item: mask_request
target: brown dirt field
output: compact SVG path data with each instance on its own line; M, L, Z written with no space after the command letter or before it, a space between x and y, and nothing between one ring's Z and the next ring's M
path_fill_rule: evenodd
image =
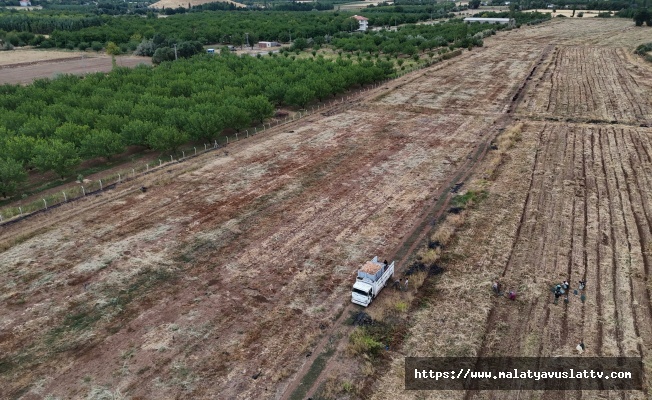
M0 66L0 84L28 84L37 79L46 78L52 78L60 74L84 74L98 72L109 72L113 68L111 58L107 56L88 55L87 53L45 52L41 55L39 50L32 53L24 53L24 58L20 55L12 55L12 62ZM151 65L151 58L147 57L127 56L116 56L116 62L117 66L134 67L140 64Z
M0 60L0 67L13 64L19 64L37 62L41 61L56 60L79 57L87 53L76 51L62 51L38 50L19 48L12 51L4 51Z
M0 398L57 396L67 398L98 398L109 394L134 398L286 398L315 357L312 352L334 332L342 333L339 316L350 309L350 288L357 267L373 255L401 254L435 202L448 192L448 183L473 163L474 155L513 118L524 120L522 141L511 150L493 182L483 184L491 194L467 220L452 251L461 255L447 267L434 306L413 312L408 339L384 375L379 370L375 398L451 398L467 396L403 391L403 356L412 355L522 354L549 355L567 351L582 337L593 354L647 354L650 337L650 311L646 284L650 205L644 194L648 184L650 130L633 126L548 121L530 116L524 100L514 112L514 98L537 98L548 68L564 46L580 46L583 34L601 29L631 41L620 44L631 52L637 35L625 36L630 21L583 21L555 22L500 34L485 41L485 46L438 65L405 76L342 105L194 159L137 179L131 184L0 229L0 245L10 245L0 256ZM588 302L554 306L567 312L549 312L547 284L568 276L574 282L584 273L588 278ZM517 306L490 297L489 282L497 275L521 292ZM624 86L623 97L649 92L652 81L649 66L637 86ZM338 352L326 369L349 371L356 363ZM613 56L611 60L629 66L634 58ZM613 53L585 51L588 60ZM151 188L144 194L136 189L143 184ZM482 179L484 163L476 168ZM344 335L334 345L347 343Z
M487 172L491 156L479 166L472 188L488 190L489 197L468 214L448 251L447 271L436 283L436 295L431 306L412 314L412 327L401 353L392 355L390 370L378 379L373 399L563 399L598 398L645 399L650 395L639 392L409 392L402 390L405 356L573 356L580 340L587 345L586 356L641 356L647 369L651 365L652 333L652 308L648 281L652 240L652 203L649 196L652 146L650 127L652 108L649 95L652 88L652 68L631 55L633 49L640 41L640 34L623 21L584 21L545 24L522 33L541 36L530 39L537 50L547 45L556 45L526 84L512 120L522 125L522 140L507 152L492 180ZM588 280L585 303L571 291L568 303L553 304L552 286L567 279L575 290L580 279ZM496 279L519 294L516 302L492 295L491 282ZM592 34L598 26L603 29L602 42Z

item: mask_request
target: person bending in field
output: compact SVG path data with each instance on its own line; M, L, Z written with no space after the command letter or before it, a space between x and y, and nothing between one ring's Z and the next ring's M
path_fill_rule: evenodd
M558 290L556 290L554 294L555 297L554 304L557 304L559 297L561 297L562 293Z
M579 290L584 290L586 286L586 281L584 280L580 280L579 283Z
M569 285L568 281L564 281L561 286L562 286L562 287L566 292L569 288Z
M513 301L516 299L516 292L512 290L511 290L508 295L508 298Z

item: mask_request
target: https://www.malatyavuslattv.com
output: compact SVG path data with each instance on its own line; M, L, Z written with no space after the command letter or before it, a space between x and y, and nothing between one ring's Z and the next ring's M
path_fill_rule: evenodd
M405 370L406 389L425 390L604 390L642 390L642 362L640 358L559 358L534 358L514 357L512 358L407 358Z

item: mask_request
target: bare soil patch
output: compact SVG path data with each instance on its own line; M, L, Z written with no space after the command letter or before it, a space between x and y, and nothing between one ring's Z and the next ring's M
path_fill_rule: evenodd
M34 51L21 54L14 54L10 53L12 62L0 66L0 84L28 84L37 79L46 78L53 78L61 74L73 74L80 75L97 72L109 72L113 67L112 58L104 55L92 55L88 53L46 52ZM134 67L140 64L151 65L151 58L147 57L127 56L116 56L116 66Z
M3 51L0 60L0 67L8 66L15 64L24 65L25 63L29 63L54 60L59 60L69 58L77 58L89 53L74 51L55 51L45 50L23 49L22 48L11 51Z

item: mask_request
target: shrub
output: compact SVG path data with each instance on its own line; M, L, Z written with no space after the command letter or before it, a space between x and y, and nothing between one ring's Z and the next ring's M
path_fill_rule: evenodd
M372 336L368 334L364 328L358 326L351 335L349 339L349 351L354 355L366 355L375 356L379 354L383 347L382 343L375 340Z

